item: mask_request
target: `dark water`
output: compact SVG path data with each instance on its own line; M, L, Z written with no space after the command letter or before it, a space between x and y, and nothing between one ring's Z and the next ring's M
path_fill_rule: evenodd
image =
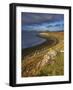
M22 36L21 34L22 38L22 48L27 48L37 45L41 44L46 41L44 40L46 39L41 38L37 36L39 32L31 31L22 31Z

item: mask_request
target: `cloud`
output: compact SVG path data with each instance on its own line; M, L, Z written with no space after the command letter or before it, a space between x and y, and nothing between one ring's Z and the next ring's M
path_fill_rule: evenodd
M64 30L64 22L62 21L59 22L58 20L57 22L53 22L49 24L49 23L36 24L29 25L25 25L23 26L23 30L32 30L43 31L47 30L50 31L56 31L57 29L57 31L61 30L59 31Z
M60 30L64 30L64 15L62 14L49 14L35 13L22 13L22 30L34 30L41 31L39 30L43 31L47 30L51 31Z
M55 14L41 13L30 13L22 12L22 22L23 26L25 23L25 25L30 24L40 24L38 23L48 22L49 23L57 21L64 20L64 15L62 14Z

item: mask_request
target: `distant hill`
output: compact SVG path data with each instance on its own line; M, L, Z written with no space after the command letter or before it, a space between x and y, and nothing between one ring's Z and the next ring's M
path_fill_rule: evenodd
M53 31L49 30L22 30L22 32L64 32L64 30L51 30Z

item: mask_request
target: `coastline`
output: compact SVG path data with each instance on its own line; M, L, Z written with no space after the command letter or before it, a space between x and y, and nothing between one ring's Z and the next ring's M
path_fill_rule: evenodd
M64 37L64 32L47 32L45 33L41 33L39 36L39 37L44 38L47 40L43 43L39 45L34 46L34 47L23 49L22 50L22 77L40 76L44 76L48 75L48 76L52 75L50 76L57 75L64 75L64 52L59 52L62 50L64 50L64 41L63 43ZM46 62L46 59L44 62L44 59L43 59L48 52L50 52L50 48L52 53L53 50L53 52L57 52L57 56L56 54L54 62L52 57L52 59L50 59L49 63L47 63L42 67L41 65ZM55 69L55 70L53 69L54 67ZM43 62L43 63L39 63L42 62ZM60 70L61 68L61 72Z
M31 54L31 53L36 51L37 50L38 51L43 49L50 48L50 47L55 45L59 42L58 41L54 36L53 38L49 37L49 39L45 38L47 40L41 44L33 46L34 47L26 48L22 49L22 59L24 55L27 56L25 55ZM39 35L38 34L39 37L43 38L45 37L43 37Z

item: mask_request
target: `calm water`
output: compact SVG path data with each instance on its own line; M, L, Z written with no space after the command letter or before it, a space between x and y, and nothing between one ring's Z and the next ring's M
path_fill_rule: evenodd
M38 32L28 31L22 31L22 48L28 48L33 46L38 45L46 41L44 40L46 39L41 38L37 36Z

